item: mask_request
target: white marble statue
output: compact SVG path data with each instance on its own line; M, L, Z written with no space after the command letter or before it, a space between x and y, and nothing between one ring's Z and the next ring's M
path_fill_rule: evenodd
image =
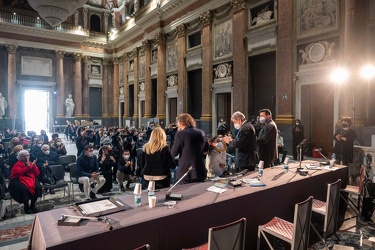
M69 94L68 97L65 102L66 110L66 117L72 117L73 115L74 110L75 106L74 102L73 101L72 96L73 95Z
M2 119L5 115L5 110L8 106L8 104L6 100L2 95L0 92L0 119Z

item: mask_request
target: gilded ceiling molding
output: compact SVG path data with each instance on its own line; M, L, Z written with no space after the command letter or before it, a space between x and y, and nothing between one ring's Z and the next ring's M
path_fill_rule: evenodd
M212 18L212 14L210 10L207 11L200 15L200 21L201 21L203 26L206 26L211 24Z
M233 0L231 1L231 5L233 8L233 13L246 9L246 5L245 0Z
M55 51L57 58L62 59L64 58L66 52L65 51L57 50Z
M185 36L186 34L186 29L185 24L181 24L180 26L179 24L176 28L178 36L179 37Z
M5 44L7 52L10 54L16 53L16 51L18 47L17 45L11 44Z

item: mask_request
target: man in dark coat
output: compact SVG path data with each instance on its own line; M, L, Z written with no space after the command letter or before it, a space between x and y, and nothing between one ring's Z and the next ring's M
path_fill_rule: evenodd
M277 127L275 123L272 119L272 112L268 109L263 109L259 111L260 113L260 123L265 124L261 130L257 139L257 143L259 148L259 159L264 161L264 168L271 167L277 157L278 152L277 145L277 139L278 131Z
M176 133L173 146L171 150L171 153L173 157L179 156L178 168L177 173L177 179L180 179L188 170L191 165L193 168L185 178L183 181L184 183L195 182L201 182L205 180L206 176L206 171L203 154L204 152L208 151L209 147L205 134L203 131L195 127L196 125L195 121L189 114L183 113L178 116L177 119L178 132Z
M231 119L235 128L239 130L234 139L226 135L223 139L225 142L236 149L236 157L235 157L237 169L242 170L247 169L251 171L255 170L255 166L259 161L257 149L256 138L256 134L255 130L250 121L247 121L244 114L238 111L233 114Z

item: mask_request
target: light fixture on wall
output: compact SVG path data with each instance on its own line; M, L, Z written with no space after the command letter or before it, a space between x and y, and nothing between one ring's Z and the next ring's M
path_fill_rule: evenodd
M52 0L28 0L29 5L38 12L41 17L52 26L56 26L65 21L69 16L73 15L76 10L84 5L88 0L58 0L60 1Z

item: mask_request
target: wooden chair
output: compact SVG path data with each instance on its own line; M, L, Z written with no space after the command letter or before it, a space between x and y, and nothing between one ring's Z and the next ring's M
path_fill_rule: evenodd
M340 196L355 213L358 218L360 217L361 209L362 204L363 184L365 177L366 172L365 171L365 167L362 165L360 169L360 173L359 186L349 185L347 185L345 189L341 189ZM357 202L350 198L350 195L356 195L358 198Z
M324 216L323 236L320 235L312 223L312 227L315 232L322 241L327 249L329 249L325 241L330 235L334 234L338 240L340 240L336 233L337 229L339 208L340 195L341 181L340 179L333 183L328 184L326 202L315 199L313 199L312 207L312 211L319 214Z
M260 249L261 236L263 236L267 243L270 248L274 249L267 238L266 233L278 238L291 244L291 249L305 250L308 249L310 228L311 213L312 207L312 202L313 198L311 195L308 199L295 205L294 216L293 223L284 220L277 217L275 217L270 221L265 224L258 227L258 234L257 249Z
M234 250L241 250L245 249L245 244L246 222L246 218L242 218L238 220L224 225L209 228L208 242L200 246L189 249L200 250L206 249L213 250L225 250L229 249Z

